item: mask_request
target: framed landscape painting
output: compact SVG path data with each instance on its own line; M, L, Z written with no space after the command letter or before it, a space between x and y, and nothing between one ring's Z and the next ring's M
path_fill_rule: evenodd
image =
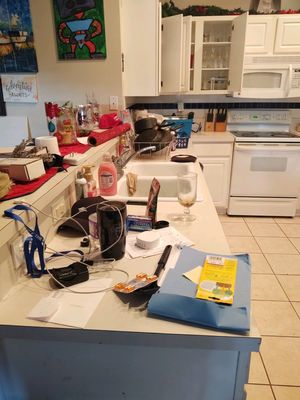
M58 56L59 60L75 60L102 59L106 58L106 49L105 30L104 17L103 0L53 0Z
M16 72L25 73L23 72L33 73L38 71L37 62L32 29L32 24L29 4L29 0L0 0L0 73L12 73Z

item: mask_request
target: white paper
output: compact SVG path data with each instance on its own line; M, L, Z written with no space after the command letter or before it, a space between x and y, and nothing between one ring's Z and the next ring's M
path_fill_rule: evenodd
M58 289L45 298L41 299L39 303L35 306L27 316L27 318L64 325L82 328L85 326L105 294L105 292L92 293L88 294L84 293L80 294L71 292L66 289ZM84 292L101 290L109 288L112 282L112 279L106 278L101 278L97 279L90 279L89 281L69 287L75 291L80 291Z
M1 75L2 88L3 92L4 102L30 103L38 103L37 82L36 75Z
M148 250L143 249L136 246L136 238L137 234L132 234L127 236L126 243L126 250L131 258L143 257L147 257L155 255L162 253L166 245L171 245L177 247L190 246L194 244L194 243L184 236L178 231L173 227L168 227L161 229L157 230L160 236L160 240L159 245L152 249Z

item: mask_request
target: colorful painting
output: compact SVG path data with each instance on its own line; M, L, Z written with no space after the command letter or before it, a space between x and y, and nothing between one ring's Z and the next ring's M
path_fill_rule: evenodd
M101 59L106 58L106 49L105 32L104 17L103 0L53 0L58 54L59 60L74 59L80 60L95 59Z
M24 73L24 72L33 73L38 71L32 28L31 15L30 16L29 0L0 0L0 73L13 73L17 72Z
M7 102L35 103L37 103L38 99L37 86L37 82L36 75L2 75L2 86L4 101Z

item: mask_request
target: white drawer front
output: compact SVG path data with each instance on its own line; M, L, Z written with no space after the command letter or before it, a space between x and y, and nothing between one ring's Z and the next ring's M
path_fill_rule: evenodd
M231 156L232 154L232 148L233 148L232 144L222 143L216 143L210 144L197 142L193 142L192 146L193 154L199 157L204 156L204 157L221 156Z

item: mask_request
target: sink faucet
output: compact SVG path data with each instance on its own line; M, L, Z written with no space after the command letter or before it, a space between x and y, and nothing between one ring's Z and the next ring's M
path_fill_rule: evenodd
M115 167L116 165L118 179L120 179L124 174L124 169L128 162L138 155L143 153L147 151L154 151L156 150L156 146L148 146L136 151L128 150L126 151L118 157L114 157L113 160ZM127 154L127 159L126 157Z

